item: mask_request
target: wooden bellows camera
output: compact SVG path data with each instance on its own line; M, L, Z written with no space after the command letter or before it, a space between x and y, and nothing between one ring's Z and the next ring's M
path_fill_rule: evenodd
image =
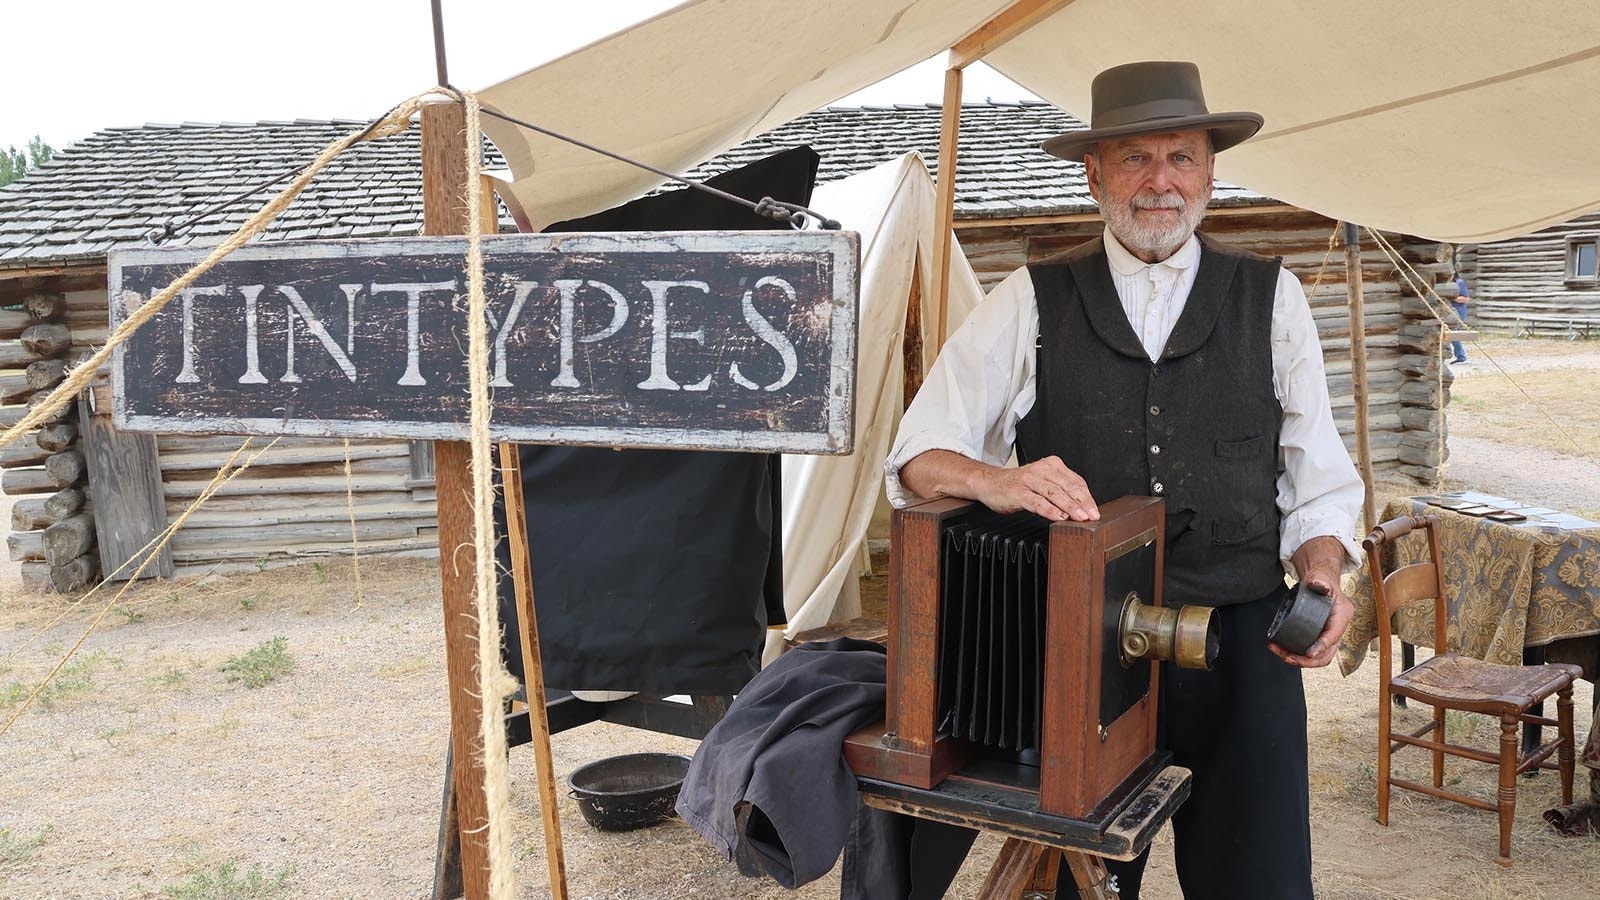
M887 705L885 722L859 731L846 740L845 756L854 771L865 778L930 789L956 770L984 756L1004 759L1011 786L1037 790L1040 813L1099 821L1144 787L1169 758L1156 748L1158 659L1208 669L1219 647L1210 607L1162 608L1161 591L1165 543L1164 503L1158 498L1125 497L1103 505L1099 521L1050 523L1032 514L997 514L968 501L945 499L895 511L891 528Z

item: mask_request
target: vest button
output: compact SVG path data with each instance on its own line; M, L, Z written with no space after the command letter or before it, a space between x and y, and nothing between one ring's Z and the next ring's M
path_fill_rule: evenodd
M1149 409L1149 414L1153 416L1158 416L1161 411L1160 407L1152 405Z
M1155 455L1159 455L1162 451L1161 445L1156 444L1152 444L1149 449L1151 454Z
M1164 486L1161 482L1157 481L1152 484L1152 492L1158 495L1164 493Z

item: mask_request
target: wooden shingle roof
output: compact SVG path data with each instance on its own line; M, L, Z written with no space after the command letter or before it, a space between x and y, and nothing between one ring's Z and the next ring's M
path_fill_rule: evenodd
M288 122L158 125L104 130L66 149L20 181L0 188L0 269L103 259L112 248L144 246L146 235L311 159L331 142L363 126L359 121L301 121ZM1043 102L964 105L956 201L957 218L1004 218L1094 211L1080 166L1049 157L1037 148L1046 137L1083 125ZM413 235L421 231L422 216L418 133L414 131L354 148L335 161L273 225L263 239L317 239ZM810 144L821 156L821 183L858 173L914 149L936 170L940 109L933 105L826 109L814 112L728 151L690 173L701 178L800 144ZM202 221L167 243L213 243L233 232L288 179ZM1272 202L1260 195L1218 182L1214 206ZM498 154L486 144L485 166L504 166Z

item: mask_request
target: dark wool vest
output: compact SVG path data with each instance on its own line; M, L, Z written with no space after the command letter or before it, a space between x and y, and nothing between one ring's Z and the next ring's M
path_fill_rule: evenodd
M1283 585L1276 486L1281 408L1273 387L1271 325L1279 261L1226 248L1204 237L1194 286L1160 358L1152 363L1128 320L1113 282L1101 238L1051 262L1028 266L1036 293L1039 321L1036 403L1018 426L1017 453L1023 464L1055 454L1084 478L1098 504L1126 495L1151 495L1166 498L1167 538L1164 601L1170 604L1226 605L1257 600Z

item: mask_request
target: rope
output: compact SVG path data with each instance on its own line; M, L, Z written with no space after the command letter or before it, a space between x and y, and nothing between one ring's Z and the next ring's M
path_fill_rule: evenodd
M105 604L74 644L34 689L0 730L0 739L6 734L68 662L121 599L136 583L140 576L193 513L221 487L248 468L256 460L278 442L278 437L239 466L233 469L233 463L250 444L252 439L247 438L222 466L196 499L161 533L159 542L154 551L148 554L114 597Z
M486 824L491 898L511 898L516 891L512 860L507 741L503 711L505 701L518 687L502 664L500 648L501 629L495 582L497 571L493 547L494 463L489 429L491 408L488 387L489 354L481 238L481 215L483 200L480 173L481 122L479 101L471 92L457 92L465 108L468 240L467 257L470 413L470 475L472 479L476 586L475 601L478 623L477 678L487 820Z
M1326 270L1341 229L1341 223L1336 221L1329 237L1326 251L1314 280L1311 291L1307 294L1308 304L1310 299L1322 285L1322 277Z
M1448 323L1438 307L1428 300L1430 296L1442 306L1447 303L1433 290L1432 285L1405 260L1384 236L1370 228L1365 228L1423 302L1439 325L1441 352L1448 328ZM1508 381L1576 450L1577 455L1600 470L1600 463L1584 449L1583 445L1502 366L1476 339L1472 339L1474 350L1488 360ZM1439 368L1439 391L1442 398L1442 363ZM1455 319L1453 309L1450 314Z
M131 313L107 339L103 346L73 369L66 379L17 423L0 435L0 449L33 430L70 402L95 378L101 367L109 361L113 351L171 300L222 259L261 233L304 189L316 174L335 158L357 142L387 137L406 130L424 95L418 95L395 107L378 122L331 144L284 189L201 261ZM123 302L124 298L113 298L113 302Z
M355 608L359 609L362 605L364 598L359 557L359 542L357 530L357 521L353 498L353 480L349 439L345 438L343 442L344 455L343 468L346 485L347 504L351 533L353 570L356 596Z

